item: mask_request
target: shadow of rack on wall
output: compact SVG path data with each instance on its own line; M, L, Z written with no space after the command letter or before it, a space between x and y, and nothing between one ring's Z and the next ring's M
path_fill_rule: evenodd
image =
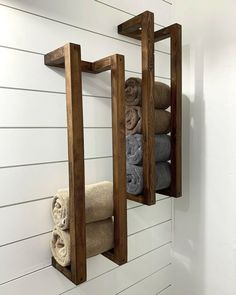
M85 212L85 187L84 164L83 112L81 72L86 72L95 74L109 70L111 70L112 108L112 134L113 156L113 192L114 214L114 249L102 254L114 262L120 265L127 262L127 225L126 190L126 173L125 150L125 132L124 81L124 56L116 54L94 62L81 61L81 55L80 46L75 44L70 43L45 55L45 64L51 66L65 68L67 117L68 143L69 175L69 190L70 196L69 200L70 220L71 262L70 267L62 267L52 257L52 264L56 268L75 284L80 284L86 280L86 235Z
M171 164L171 184L169 188L157 192L168 196L177 197L181 196L182 173L181 164L181 123L182 77L182 52L181 29L181 25L174 24L154 32L154 13L146 11L134 17L118 26L118 33L141 41L142 61L142 123L143 145L143 183L144 185L143 194L137 195L128 194L127 197L132 200L149 205L155 204L156 200L155 166L154 145L154 82L154 43L165 39L170 38L171 50L171 123L170 131L171 133L171 154L170 158Z

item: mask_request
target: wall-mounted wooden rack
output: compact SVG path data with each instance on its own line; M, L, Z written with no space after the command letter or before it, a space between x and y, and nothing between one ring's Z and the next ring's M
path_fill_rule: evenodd
M126 190L126 172L125 149L125 123L124 82L124 56L116 54L94 62L81 61L80 45L70 43L45 55L45 64L51 66L65 68L67 110L68 142L69 176L69 187L70 197L69 201L70 211L70 227L71 249L71 265L68 267L62 267L52 257L52 264L56 268L74 283L79 284L86 280L86 262L85 209L85 190L84 165L83 115L82 92L81 72L87 72L96 74L104 71L111 70L112 106L112 133L113 155L113 187L114 209L114 249L103 254L114 262L120 265L127 262L127 225Z
M182 175L181 170L181 120L182 80L182 75L181 71L182 57L181 27L178 23L154 32L154 13L146 11L134 17L118 26L118 33L141 41L142 59L142 122L143 144L143 177L144 187L143 194L137 196L128 194L128 198L135 201L150 205L156 202L155 192L155 170L154 147L154 128L153 124L154 120L154 99L153 95L154 89L154 43L170 37L171 47L171 134L171 184L169 188L157 192L165 195L175 197L181 197L181 191Z

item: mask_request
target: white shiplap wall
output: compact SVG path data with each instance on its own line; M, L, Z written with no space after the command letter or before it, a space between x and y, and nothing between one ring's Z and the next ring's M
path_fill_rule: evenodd
M65 93L65 84L63 70L49 68L44 65L43 58L44 54L68 42L79 43L82 48L82 58L91 61L116 53L124 54L126 62L126 77L133 75L140 76L141 67L140 58L140 45L134 40L118 35L116 31L116 25L145 10L155 11L156 30L171 23L171 2L160 0L136 1L135 5L130 5L129 1L60 0L48 1L27 0L23 1L14 1L0 1L0 182L1 186L0 209L0 223L2 227L0 237L0 295L20 294L24 295L95 294L156 294L171 295L171 289L172 199L157 195L157 205L149 207L133 202L128 202L128 228L129 262L120 267L101 255L88 259L88 281L77 287L50 266L49 238L52 225L50 214L51 197L57 188L68 186ZM86 183L112 179L111 136L111 119L110 78L108 73L96 75L83 74L83 87ZM155 45L156 65L156 78L169 84L169 45L166 41Z

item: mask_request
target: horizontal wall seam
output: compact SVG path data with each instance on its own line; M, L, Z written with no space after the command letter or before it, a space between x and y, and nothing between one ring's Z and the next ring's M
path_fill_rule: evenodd
M30 236L17 240L0 245L0 249L4 247L6 247L10 245L22 242L27 240L32 239L37 237L46 235L52 232L52 230L44 232L34 235ZM147 227L144 229L138 231L134 233L128 235L128 237L134 236L134 235L154 227L159 226L164 223L166 223L172 220L170 219L167 220L159 223L158 223L149 227ZM172 241L167 242L169 243Z
M34 199L29 200L20 202L7 204L0 206L0 209L8 207L16 206L24 204L36 202L41 201L48 199L52 199L54 197L52 196L48 196L46 197L45 197ZM140 207L144 206L144 204L139 204L141 205L134 206L126 209L129 210ZM167 199L169 199L172 197L165 197L167 198L157 199L156 202L160 202Z
M128 261L126 264L127 264L142 257L143 256L144 256L161 248L171 243L166 243L152 250L133 259ZM86 281L87 282L91 281L108 273L115 270L116 269L120 267L121 266L117 266L112 269L103 273L103 274L97 276L91 279ZM79 286L76 286L68 290L58 294L58 295L62 295L67 293L72 290L78 287ZM170 262L169 264L171 264Z
M37 163L21 164L17 165L1 166L0 165L0 169L4 169L20 167L31 166L47 164L55 163L59 163L68 162L68 160L59 160L61 161L56 161ZM112 158L112 156L101 156L99 157L95 157L85 158L84 160L90 161L91 160L101 159Z
M151 276L165 269L171 265L171 263L168 263L168 264L153 272L149 275L139 280L133 284L119 292L114 295L116 295L120 294L127 290L128 289L129 289L139 283L145 280ZM167 288L166 286L165 288L160 291L161 292ZM169 284L168 287L170 286Z
M7 284L22 278L25 277L29 276L33 274L41 271L48 268L53 267L50 265L48 265L46 266L33 271L27 273L18 277L16 277L12 279L7 281L0 284L0 286ZM110 272L119 267L120 266L116 266L110 270L103 273L99 275L88 280L86 281L88 282L93 280ZM158 249L167 245L166 243L162 245L151 251L154 251ZM68 289L68 290L62 293L58 294L59 295L63 294L70 291L75 288L77 287L73 287L72 289ZM148 252L138 257L139 258L143 256L144 256L150 252ZM136 259L136 258L127 262L128 263Z
M11 9L15 10L28 14L41 18L54 22L67 26L71 27L98 35L115 40L125 43L140 47L141 47L141 45L133 42L122 39L104 34L99 32L96 32L92 30L81 27L71 24L61 21L44 16L40 15L36 13L31 12L12 6L0 3L0 6L6 7ZM156 50L154 51L158 52L163 53L170 55L170 53L162 51ZM162 26L161 24L160 26Z
M136 15L130 12L128 12L124 10L117 7L111 5L99 0L95 0L95 2L97 2L103 5L118 11L122 12L131 16L136 16ZM163 28L166 26L156 23L154 23L154 24Z
M172 286L170 283L168 286L162 289L162 290L155 294L156 295L158 295L162 293Z
M67 127L65 126L13 126L1 127L0 125L0 130L3 129L3 130L6 129L67 129ZM94 126L90 127L83 127L83 129L112 129L112 127L106 126Z
M45 266L36 270L29 272L25 274L9 280L5 282L1 283L0 282L0 286L5 285L12 282L25 277L41 271L50 267L52 266L50 265L46 265L48 266Z

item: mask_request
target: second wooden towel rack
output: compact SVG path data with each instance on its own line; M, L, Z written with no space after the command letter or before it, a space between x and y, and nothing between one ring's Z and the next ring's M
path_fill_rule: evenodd
M181 168L181 106L182 95L181 66L182 62L181 39L181 25L175 24L154 32L154 14L148 10L134 17L118 26L118 33L141 41L142 59L142 121L143 143L143 178L144 187L143 194L137 196L128 194L129 199L146 204L151 205L156 202L155 164L154 149L154 91L154 43L170 37L171 49L171 125L170 129L171 135L171 183L170 188L157 192L168 196L177 197L181 197L181 185L182 181Z
M65 68L66 88L68 138L69 176L69 188L70 196L69 200L70 216L71 263L70 267L62 267L52 257L52 264L67 277L76 284L81 283L86 280L86 256L85 215L85 189L84 164L83 114L81 73L86 72L96 74L104 71L111 70L112 106L112 133L113 155L113 188L114 210L114 249L103 254L110 259L119 265L127 262L127 219L126 196L126 172L125 149L125 124L124 89L124 56L116 54L94 62L81 61L80 45L70 43L45 55L45 64L49 66L60 67Z

